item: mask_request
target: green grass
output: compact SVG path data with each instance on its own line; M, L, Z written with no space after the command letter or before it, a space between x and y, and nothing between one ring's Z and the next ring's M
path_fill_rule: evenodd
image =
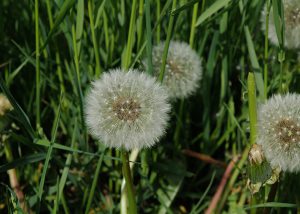
M235 156L239 158L229 177L215 209L215 213L261 213L266 208L274 213L299 213L300 189L298 174L282 174L273 200L269 201L270 186L263 187L254 197L247 188L247 158L250 144L255 142L256 122L256 108L266 99L274 94L284 92L300 92L300 64L297 51L284 50L284 27L282 5L280 0L267 1L270 7L275 8L274 17L269 16L262 19L274 19L279 40L279 48L270 43L261 29L261 13L265 1L195 0L132 0L109 1L105 0L14 1L2 0L0 4L0 69L1 73L0 82L1 91L9 98L14 110L0 118L1 138L5 137L11 151L5 154L4 143L0 143L0 213L12 213L21 209L6 171L13 168L17 169L17 177L29 208L40 213L121 213L126 213L121 204L122 174L122 162L120 150L105 149L101 143L90 136L84 122L84 98L92 81L111 68L143 68L142 60L146 59L149 75L153 73L151 53L154 45L166 40L160 76L157 81L162 81L168 52L169 41L176 40L187 42L198 53L203 65L203 79L197 92L186 99L172 102L171 118L165 136L153 148L139 151L132 170L138 213L202 213L208 208L221 180L225 169L183 154L182 150L187 149L204 154L228 164Z

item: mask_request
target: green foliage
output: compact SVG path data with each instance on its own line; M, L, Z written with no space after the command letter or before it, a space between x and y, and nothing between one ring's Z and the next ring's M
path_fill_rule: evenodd
M2 92L9 98L14 110L0 118L1 140L5 137L11 148L11 157L6 157L4 142L0 142L0 212L7 213L23 212L12 187L6 170L16 168L18 180L28 206L33 211L45 213L119 213L121 208L122 169L120 150L104 149L102 144L89 136L84 123L84 97L92 80L111 68L120 67L143 68L141 61L146 57L150 64L152 46L163 40L178 40L189 42L201 58L204 72L202 81L197 93L183 101L174 101L170 121L165 137L154 147L140 152L133 168L133 176L139 213L203 213L210 204L225 171L223 167L185 155L182 150L187 149L203 154L228 164L236 156L237 162L232 170L215 209L215 213L243 213L260 211L267 206L279 213L294 212L300 200L296 190L287 195L292 186L289 181L297 182L288 175L282 177L283 182L278 184L277 194L272 202L263 197L255 201L246 187L247 176L247 160L250 132L247 78L249 72L253 72L257 93L257 106L268 96L281 91L299 92L300 63L296 52L284 50L284 27L281 1L273 0L274 16L280 47L264 44L264 33L261 29L260 16L264 1L254 0L207 0L197 1L191 0L165 1L153 0L139 1L73 0L37 1L39 14L35 12L35 1L17 1L1 0L0 5L0 68L1 72L0 85ZM271 188L263 186L262 190L267 196ZM166 44L164 59L167 55L168 44ZM37 16L38 32L34 25ZM265 55L265 46L269 51ZM35 35L38 39L36 47Z

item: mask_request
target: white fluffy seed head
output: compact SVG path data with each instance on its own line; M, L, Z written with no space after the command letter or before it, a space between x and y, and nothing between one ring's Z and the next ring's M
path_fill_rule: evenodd
M185 98L194 93L199 85L199 82L202 76L202 71L201 62L199 57L197 53L187 44L183 42L171 41L169 47L164 76L163 84L167 87L169 95L172 99L177 98ZM160 73L160 70L162 62L162 58L165 42L163 42L158 45L153 47L152 56L153 63L154 75L158 77ZM147 68L147 62L145 59L144 64Z
M300 171L300 99L300 95L296 94L287 94L285 95L276 95L272 97L264 104L259 107L258 116L258 127L257 144L261 145L265 154L266 158L270 163L273 168L278 167L282 169L283 171L296 172Z
M299 0L283 0L284 13L285 29L285 47L289 49L299 49L300 47L300 7ZM269 30L268 35L269 39L273 44L278 46L279 45L276 32L275 24L273 16L273 11L272 6L270 10L269 23ZM265 3L265 6L262 12L261 19L262 25L262 29L265 33L266 25L266 13L267 9Z
M155 82L154 78L147 75L136 70L129 70L127 73L120 69L115 69L103 74L100 79L94 81L85 101L85 114L87 127L93 136L108 147L121 148L128 150L136 149L140 149L153 146L164 133L169 116L170 106L168 102L168 97L166 89L162 86Z

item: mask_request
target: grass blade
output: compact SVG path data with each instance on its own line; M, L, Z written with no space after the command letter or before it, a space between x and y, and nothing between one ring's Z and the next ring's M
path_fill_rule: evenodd
M251 63L252 67L254 71L255 80L258 92L258 97L259 97L261 101L265 99L264 86L261 69L259 65L253 42L252 40L248 26L245 26L244 29L245 34L247 43L247 46Z
M7 170L19 167L25 165L37 162L42 160L46 158L46 154L44 153L38 153L30 155L29 155L12 161L12 162L5 164L1 166L0 167L0 173L3 172L7 171Z
M203 12L197 20L196 25L194 26L199 26L201 24L207 19L213 15L221 9L226 6L232 1L230 0L218 0L216 1L207 9Z
M20 121L28 133L31 137L33 139L36 137L35 132L31 125L30 121L28 117L12 95L6 85L3 79L0 76L0 86L4 94L6 95L14 109L13 113L14 112L15 112L19 121Z
M50 161L53 148L53 146L57 131L60 118L61 110L61 106L63 95L62 97L62 93L60 97L60 102L58 107L58 111L55 118L54 126L54 130L51 137L51 143L48 149L45 162L44 163L43 169L39 185L38 193L38 200L37 213L39 213L40 205L40 204L42 197L44 185L46 175L48 167Z
M43 45L40 49L41 52L44 48L45 48L52 37L61 23L64 19L64 18L67 14L67 13L73 6L76 2L75 0L68 0L64 1L62 6L61 7L59 12L58 13L54 22L53 29L52 27Z
M97 163L97 165L93 180L89 195L87 204L85 212L85 214L88 214L90 209L91 205L94 195L95 189L97 184L100 171L100 170L103 160L105 152L105 150L104 150L101 155Z
M268 202L266 203L258 204L250 206L245 206L244 209L246 210L260 208L268 207L281 208L296 208L298 207L297 204L286 203L272 202Z
M147 47L147 68L148 68L147 72L151 75L153 74L152 57L152 42L151 25L150 8L150 0L145 0L146 19L146 29Z

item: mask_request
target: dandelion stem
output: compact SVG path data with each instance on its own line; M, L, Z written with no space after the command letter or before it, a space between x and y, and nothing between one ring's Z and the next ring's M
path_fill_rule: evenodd
M131 175L131 172L129 164L129 159L128 152L124 150L121 153L122 158L122 162L123 166L122 167L123 175L125 179L125 186L127 195L128 203L128 209L130 214L137 214L137 206L136 204L134 190L133 183Z
M255 82L254 75L251 71L248 75L248 99L249 111L250 129L250 143L251 145L255 143L256 133L257 116L256 109L256 95Z
M164 75L166 62L167 60L168 51L171 38L172 32L174 21L174 15L171 15L171 12L170 14L170 18L168 27L167 36L165 43L165 44L162 57L162 62L160 70L159 81L162 82L163 82ZM173 12L176 8L176 0L173 0L172 6L172 10Z

